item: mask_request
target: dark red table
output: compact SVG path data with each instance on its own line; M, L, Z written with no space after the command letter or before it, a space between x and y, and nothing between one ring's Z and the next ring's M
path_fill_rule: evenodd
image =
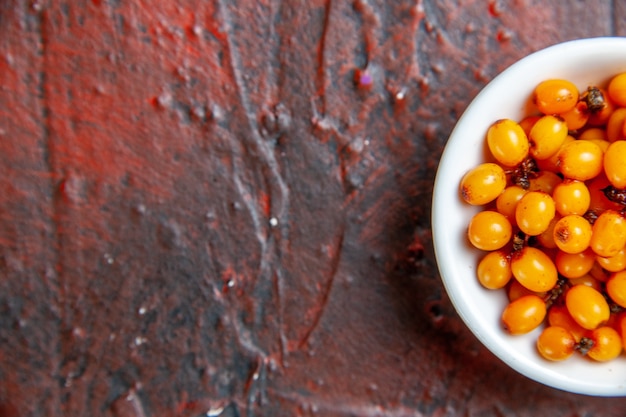
M446 297L431 250L430 201L438 160L454 123L477 92L498 73L524 55L560 41L602 35L626 35L626 3L617 1L569 2L331 1L118 1L0 0L0 415L5 416L466 416L623 416L626 401L569 394L540 385L516 373L492 356L463 325Z

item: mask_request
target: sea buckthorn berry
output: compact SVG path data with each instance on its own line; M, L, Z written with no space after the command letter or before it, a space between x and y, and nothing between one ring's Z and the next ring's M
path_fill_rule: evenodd
M589 339L593 342L591 347L586 354L595 361L605 362L614 359L621 354L623 349L621 337L616 330L608 326L603 326L593 330L589 336Z
M596 177L586 183L590 193L590 206L588 210L599 213L606 210L614 210L618 211L622 209L621 205L608 199L604 191L611 184L604 174L603 172Z
M624 136L624 129L626 117L626 108L617 108L611 115L607 121L606 130L607 138L609 142L614 142L617 140L622 140L626 139Z
M587 103L590 110L590 114L587 125L596 127L605 125L616 107L614 103L610 98L604 88L592 87L588 88L587 92L583 96L583 98Z
M592 268L589 273L593 278L599 281L604 283L607 282L610 276L610 272L607 271L602 268L598 262L596 262Z
M548 171L554 173L560 172L559 167L559 162L558 157L561 149L567 144L577 139L573 136L567 135L561 146L557 152L550 157L546 159L536 160L536 163L540 171Z
M586 129L578 135L578 140L609 140L605 129L598 127L592 127Z
M617 105L622 107L626 107L626 73L622 73L613 77L609 83L607 90L609 96L612 101Z
M597 139L590 139L589 141L594 143L599 146L603 154L605 153L608 148L611 142L607 141L609 140Z
M525 287L534 292L543 292L551 290L555 285L558 279L558 275L556 267L552 259L543 251L537 248L529 246L525 246L521 250L517 251L512 254L510 264L513 275L517 281Z
M547 229L539 235L536 235L537 242L539 243L542 248L547 249L556 249L557 247L556 243L554 239L554 229L557 223L561 217L557 212L550 222Z
M614 325L614 327L619 334L620 334L622 341L622 347L626 349L626 312L620 312L615 315L616 319Z
M559 326L548 326L539 335L536 343L538 351L543 358L553 361L561 361L567 359L574 353L575 349L576 341L571 332L564 328Z
M473 246L484 251L492 251L500 249L506 245L510 241L512 234L512 226L508 219L503 215L495 211L486 210L477 213L470 221L468 228L468 237Z
M590 249L577 253L570 253L562 251L558 251L555 257L555 265L559 274L568 279L576 279L584 276L590 272L596 260L596 254Z
M589 274L587 274L581 277L569 279L568 282L571 286L578 285L585 285L595 289L600 292L604 290L601 282L594 278Z
M616 255L609 257L604 257L596 256L596 262L604 269L609 272L618 272L626 269L626 248L622 248Z
M540 191L544 192L551 195L555 187L562 182L562 178L558 176L555 172L549 171L540 171L534 177L529 179L529 186L527 191Z
M609 305L604 297L600 292L593 288L585 285L575 285L566 291L565 298L566 306L569 313L576 322L582 327L589 330L595 329L609 319L610 313Z
M528 138L528 134L529 135L533 125L542 117L538 115L531 115L523 118L518 124L522 127Z
M479 262L477 269L477 274L479 282L487 289L499 289L505 287L512 277L512 274L508 254L502 250L488 252Z
M592 234L590 242L590 246L596 254L602 257L611 257L617 255L622 248L626 245L626 220L619 212L611 210L606 210L599 215L592 227Z
M580 341L588 332L588 330L579 325L571 316L565 305L552 305L547 313L547 322L549 326L556 326L564 328L572 334L576 342Z
M564 216L572 214L583 215L589 210L591 199L590 191L584 181L566 179L555 186L552 195L555 205L556 211L560 214Z
M626 308L626 271L612 273L609 279L606 283L606 287L607 293L613 302L614 302L620 306Z
M589 118L589 112L587 104L583 101L579 101L572 109L558 115L567 123L568 130L573 131L583 128L586 124Z
M584 217L573 214L562 217L556 224L553 232L556 245L561 251L573 254L580 253L588 248L591 240L592 228L591 224Z
M488 146L493 157L501 164L512 167L517 165L523 161L528 155L530 145L526 134L520 125L515 121L508 119L500 119L490 126L487 132L487 140Z
M533 96L534 103L541 112L548 115L553 114L558 114L566 112L572 109L577 104L579 97L578 89L571 81L560 79L551 79L543 81L536 86Z
M523 233L531 236L535 236L544 232L548 227L556 212L554 201L550 195L546 193L538 191L529 191L521 198L517 205L515 216L517 225Z
M501 192L505 189L507 181L505 172L502 167L494 163L483 163L468 171L461 180L461 193L463 200L472 205L484 205L496 199Z
M507 299L511 302L516 300L524 296L529 295L536 295L541 297L545 296L545 292L537 293L528 289L521 284L515 279L511 279L506 287Z
M558 158L560 171L565 178L573 179L583 181L589 180L595 177L601 173L603 168L603 153L601 148L594 142L583 140L576 140L567 144L559 151Z
M615 187L619 189L623 189L626 188L626 140L617 140L610 145L604 154L604 171L609 182Z
M508 187L497 197L496 202L496 207L497 211L504 215L511 221L514 221L515 217L515 211L517 204L522 197L527 191L521 187L516 185L513 185Z
M536 159L547 159L557 152L565 140L568 135L568 131L566 123L561 118L551 115L547 115L542 117L535 123L530 132L529 138L530 144L530 154Z
M537 295L526 295L508 304L501 316L504 327L509 333L515 335L528 333L538 327L544 320L547 311L545 301Z

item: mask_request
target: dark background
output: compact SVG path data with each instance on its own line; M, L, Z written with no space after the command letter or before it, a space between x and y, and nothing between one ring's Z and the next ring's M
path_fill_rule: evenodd
M554 43L584 37L626 35L626 3L618 1L505 1L265 0L251 1L0 0L0 416L433 416L623 416L626 401L564 393L525 379L492 356L463 325L444 293L431 247L430 212L433 179L444 144L461 112L488 81L519 58Z

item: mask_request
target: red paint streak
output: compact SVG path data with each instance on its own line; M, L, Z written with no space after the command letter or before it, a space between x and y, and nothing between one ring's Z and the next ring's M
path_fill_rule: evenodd
M488 7L489 14L493 17L499 17L502 13L501 7L499 3L496 1L490 1Z
M260 190L259 195L259 204L263 213L265 217L269 217L271 212L271 202L270 198L268 194Z

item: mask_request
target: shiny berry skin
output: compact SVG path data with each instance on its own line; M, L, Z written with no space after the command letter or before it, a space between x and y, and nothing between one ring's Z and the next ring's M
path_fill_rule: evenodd
M626 108L622 107L623 108L618 108L612 113L607 122L606 128L607 138L609 142L614 142L618 140L622 140L626 139L624 136L624 127L626 119Z
M592 234L590 242L590 246L596 254L602 257L611 257L617 255L622 248L626 245L626 220L619 212L611 210L606 210L599 215L592 227Z
M626 308L626 271L622 271L611 274L609 279L606 283L606 289L607 293L611 299L613 301L620 306Z
M609 305L604 297L600 292L593 288L585 285L575 285L566 292L565 296L566 306L568 311L574 320L582 327L589 330L595 329L609 319L610 313Z
M573 285L571 286L578 285L585 285L595 289L596 291L604 292L602 283L589 274L587 274L578 278L572 278L568 280L568 284Z
M613 77L609 83L607 88L607 92L611 100L617 105L621 107L626 107L626 73L622 73Z
M552 259L544 252L536 247L526 246L520 250L513 253L511 257L511 270L517 281L525 287L534 292L543 292L551 290L556 284L558 277L557 269Z
M543 321L547 312L546 305L543 299L536 295L526 295L508 304L501 316L502 322L506 331L513 335L525 334L537 328Z
M533 95L533 100L539 111L547 115L564 113L574 108L578 101L579 95L578 89L571 81L560 79L550 79L540 82L535 88Z
M609 272L618 272L626 269L626 248L622 248L616 255L610 257L606 257L596 256L596 262L605 270Z
M550 115L546 115L539 119L533 126L530 132L529 138L530 144L530 154L536 159L545 159L549 158L557 152L560 148L568 135L568 131L566 123L560 118Z
M570 279L580 278L589 273L593 267L596 260L596 254L590 249L577 253L569 253L562 251L557 252L554 262L558 272L560 274L564 277Z
M537 175L529 180L529 186L527 191L541 191L551 195L558 184L562 183L562 179L555 172L549 171L541 171L536 174Z
M461 180L461 194L464 201L472 205L483 205L495 200L499 195L505 189L507 182L505 173L502 167L494 163L483 163L468 171Z
M590 113L587 104L583 101L579 101L571 110L558 114L566 123L569 131L574 131L580 129L584 127L588 121Z
M626 188L626 140L617 140L610 145L604 154L604 171L609 182L618 189L622 189Z
M515 216L516 222L521 231L530 236L536 236L546 231L556 213L555 203L551 196L546 193L538 191L530 191L523 196L517 204Z
M586 213L589 208L591 199L590 192L585 182L576 180L565 180L556 185L552 193L552 197L555 203L556 210L560 215L564 216L572 214L583 215Z
M507 299L511 302L516 300L524 296L529 295L533 295L544 296L546 293L537 293L530 290L525 287L521 284L515 279L511 279L509 283L506 287Z
M512 226L508 219L503 215L495 211L486 210L477 213L470 221L468 228L468 238L474 247L486 251L492 251L500 249L506 245L510 240L512 236Z
M600 213L605 210L615 210L619 211L622 208L620 204L609 200L603 190L611 184L603 173L601 174L586 183L588 189L590 194L590 202L589 209L598 213Z
M564 328L573 335L576 342L577 342L588 333L588 330L579 325L572 317L567 309L567 307L563 305L552 305L547 314L547 321L549 326L558 326Z
M623 349L621 337L616 330L608 326L603 326L593 330L589 336L589 339L593 341L593 345L587 353L587 356L596 361L603 362L613 360L621 354Z
M554 239L554 229L557 223L561 217L557 212L550 222L547 229L543 232L536 236L536 238L541 247L545 249L556 249L557 247L556 243Z
M512 277L512 275L508 253L502 250L490 252L480 260L477 269L477 277L482 286L488 289L500 289L507 285Z
M497 211L506 216L509 220L514 221L515 217L515 212L517 205L519 201L527 191L521 187L516 185L513 185L508 187L500 194L496 200L496 207Z
M520 125L515 121L508 119L500 119L490 126L487 132L487 143L492 156L501 164L506 166L513 167L521 163L528 155L530 145L526 134Z
M558 326L549 326L544 329L538 337L536 344L537 344L537 349L541 356L546 359L552 361L561 361L570 357L575 352L576 341L573 335L565 328Z
M558 157L561 150L567 144L577 139L571 135L567 135L561 146L557 152L550 157L546 159L539 159L535 161L540 170L544 171L548 171L554 173L560 173Z
M598 127L591 127L587 128L580 133L577 140L608 140L607 134L605 129Z
M589 180L595 177L601 173L603 169L603 161L604 155L601 148L594 142L582 140L576 140L566 144L559 152L558 159L559 169L565 178L583 181Z
M556 224L553 232L556 245L562 251L572 254L580 253L588 248L592 237L592 227L588 220L581 216L574 214L562 217Z

